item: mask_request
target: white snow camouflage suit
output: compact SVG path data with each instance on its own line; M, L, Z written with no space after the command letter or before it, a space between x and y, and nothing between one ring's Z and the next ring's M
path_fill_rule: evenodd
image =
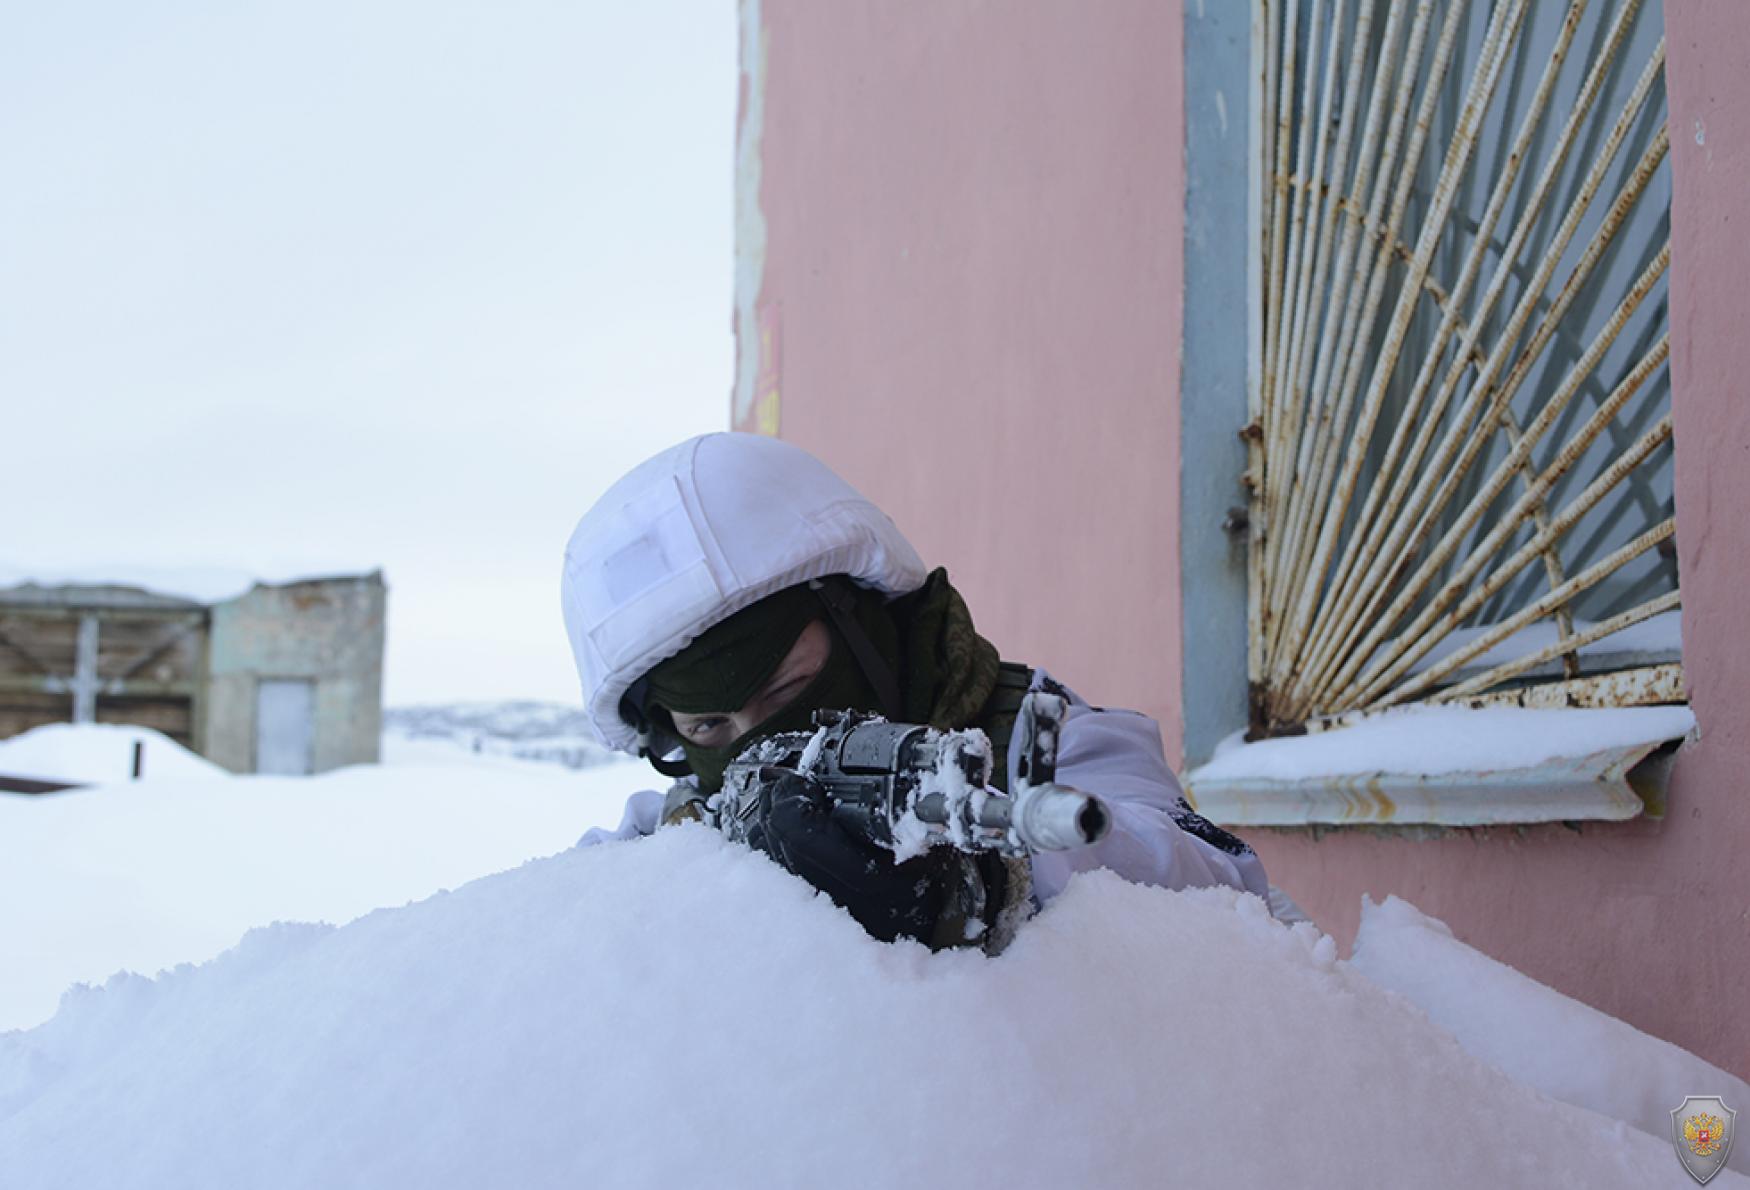
M769 594L811 579L839 573L894 597L919 588L926 578L926 567L889 518L818 460L796 446L759 435L716 433L693 438L654 456L621 479L586 513L568 543L562 580L562 605L593 731L605 746L634 754L646 743L620 714L620 701L633 682L716 623ZM1192 812L1165 758L1158 723L1137 712L1096 708L1066 690L1071 703L1059 740L1058 781L1101 796L1111 810L1112 828L1094 847L1032 856L1032 896L1041 903L1061 891L1073 872L1105 867L1133 881L1174 889L1225 884L1271 899L1262 863L1248 846ZM590 830L580 841L593 844L651 834L660 823L665 794L649 789L630 796L618 828ZM1052 681L1042 669L1032 671L1034 688Z

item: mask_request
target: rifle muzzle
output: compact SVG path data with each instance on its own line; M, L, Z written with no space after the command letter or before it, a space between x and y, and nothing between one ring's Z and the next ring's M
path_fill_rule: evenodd
M1096 843L1110 831L1110 814L1101 799L1065 785L1043 784L1027 787L1016 796L988 796L977 811L977 825L985 829L1011 832L1027 850L1037 851L1074 849ZM920 799L914 808L919 820L942 825L948 821L948 803L937 793Z

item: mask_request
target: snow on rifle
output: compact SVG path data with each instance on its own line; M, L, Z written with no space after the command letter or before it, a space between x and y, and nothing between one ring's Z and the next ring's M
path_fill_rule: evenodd
M1017 715L1016 745L1020 750L1014 787L1007 796L989 786L993 750L982 730L941 731L921 725L888 722L882 716L846 710L815 712L816 731L778 734L757 742L727 767L721 791L707 805L718 827L733 839L745 840L757 813L761 789L789 774L803 777L834 803L834 813L903 860L939 844L1018 857L1035 851L1076 849L1099 841L1110 827L1110 814L1098 797L1055 783L1057 744L1067 702L1046 690L1028 693Z

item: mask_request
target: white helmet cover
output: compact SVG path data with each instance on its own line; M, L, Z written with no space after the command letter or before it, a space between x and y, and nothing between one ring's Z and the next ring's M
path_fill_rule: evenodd
M809 579L840 573L892 596L916 590L927 576L922 560L888 517L813 455L796 446L764 435L723 432L695 437L653 456L616 482L582 518L567 544L561 583L562 607L592 730L604 746L635 753L638 734L620 715L621 698L635 681L723 619L766 596Z

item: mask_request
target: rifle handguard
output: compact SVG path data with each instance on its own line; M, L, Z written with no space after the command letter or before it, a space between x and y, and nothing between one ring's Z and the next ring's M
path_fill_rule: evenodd
M833 814L852 820L870 838L904 859L934 845L950 845L965 851L993 851L1016 857L1039 851L1074 849L1098 842L1110 829L1110 813L1098 797L1055 783L1057 740L1068 702L1047 691L1031 691L1024 699L1017 718L1017 769L1010 796L989 788L992 748L979 729L945 732L918 725L894 724L878 716L851 711L817 711L815 732L779 734L757 742L726 768L722 791L709 804L720 828L733 838L746 839L763 785L787 773L809 779L834 806Z

